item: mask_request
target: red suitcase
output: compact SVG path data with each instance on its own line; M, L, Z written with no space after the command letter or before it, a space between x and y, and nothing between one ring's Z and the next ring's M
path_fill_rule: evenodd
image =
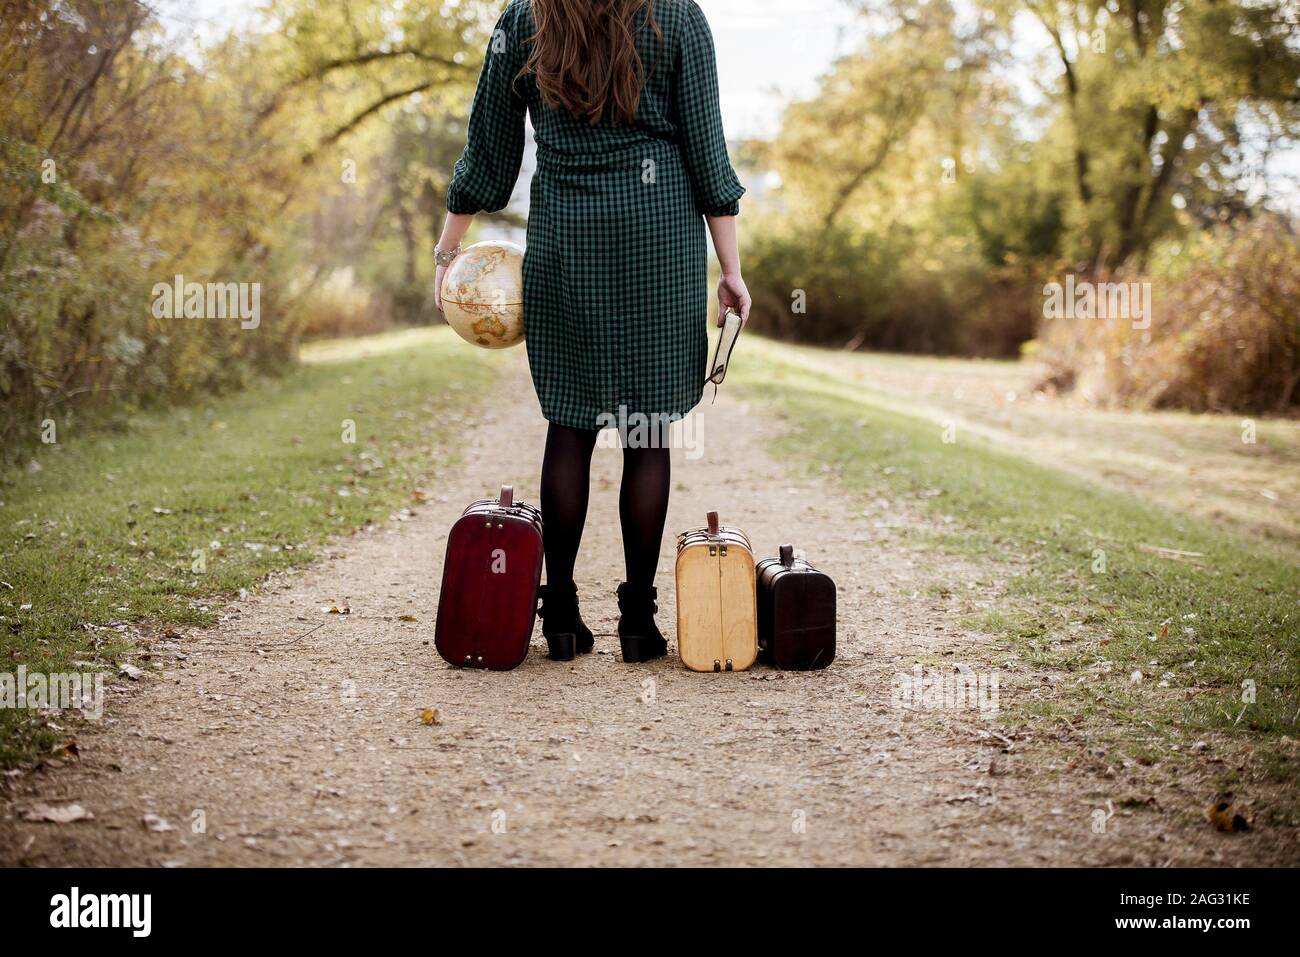
M514 500L512 486L502 486L499 500L482 499L466 508L449 533L435 628L435 649L452 665L509 671L526 658L534 625L543 558L542 520L538 508Z
M780 547L778 559L764 559L758 563L756 581L759 658L783 670L814 670L827 667L834 659L836 648L836 589L831 579L802 559L795 559L792 545L786 544Z

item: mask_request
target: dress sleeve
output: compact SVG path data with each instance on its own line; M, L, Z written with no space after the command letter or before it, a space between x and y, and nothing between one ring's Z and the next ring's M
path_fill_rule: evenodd
M702 214L718 216L737 215L739 208L738 200L744 192L728 156L721 118L713 39L706 19L696 3L688 0L680 46L674 105L682 141L682 148L697 207Z
M447 194L447 210L452 213L471 214L483 211L496 212L507 205L516 185L523 155L526 102L515 88L515 79L524 61L523 43L515 26L517 0L501 14L489 41L470 114L465 151L456 163Z

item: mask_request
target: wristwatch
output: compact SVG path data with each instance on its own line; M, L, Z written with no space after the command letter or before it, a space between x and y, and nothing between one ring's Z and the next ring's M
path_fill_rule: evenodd
M444 251L439 247L435 246L435 261L438 266L449 266L451 263L461 251L461 247L459 244L449 251Z

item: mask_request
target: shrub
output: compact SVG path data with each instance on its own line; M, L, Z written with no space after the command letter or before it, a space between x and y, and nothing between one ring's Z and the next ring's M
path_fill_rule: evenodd
M1129 269L1109 278L1119 282L1150 281L1152 292L1152 315L1149 329L1134 329L1132 321L1099 319L1051 321L1045 325L1040 351L1051 385L1076 389L1084 398L1102 405L1143 408L1178 408L1194 411L1292 415L1300 410L1300 240L1281 221L1261 220L1237 229L1226 227L1159 250L1146 276Z
M855 349L1011 357L1034 332L1030 281L1014 266L991 269L961 243L952 240L939 249L904 235L877 236L841 228L825 231L811 229L787 233L767 228L773 221L767 220L748 230L745 273L754 302L751 318L752 328L782 340ZM807 312L796 312L793 307L802 292Z

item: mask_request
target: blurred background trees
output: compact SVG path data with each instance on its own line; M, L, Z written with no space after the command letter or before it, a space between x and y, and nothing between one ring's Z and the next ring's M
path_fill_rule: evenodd
M290 362L302 333L344 333L387 321L434 321L429 301L432 243L442 217L440 197L462 144L465 113L497 4L467 1L450 8L360 0L321 4L305 0L272 0L262 8L259 28L199 48L169 30L169 10L130 0L8 0L0 27L0 302L0 398L6 408L0 437L6 449L37 437L44 419L102 407L122 408L236 386ZM151 311L153 285L180 275L190 282L260 282L263 320L254 332L218 319L156 319Z
M733 144L751 192L742 208L745 270L756 300L752 327L783 339L842 348L1010 357L1028 350L1044 363L1044 387L1078 389L1094 402L1293 413L1300 403L1295 220L1300 194L1290 176L1300 165L1300 12L1292 0L854 0L856 47L827 67L815 96L788 105L772 139ZM441 5L380 0L264 0L252 24L200 44L174 28L176 9L128 0L8 0L0 29L0 391L5 449L35 437L42 420L232 388L291 361L298 339L438 321L431 302L432 252L482 53L501 0L469 0ZM1155 312L1150 328L1043 319L1043 286L1072 272L1081 280L1152 281ZM180 274L190 281L261 282L263 323L254 333L222 320L155 320L150 311L152 286ZM498 223L522 225L518 207Z
M1300 310L1288 296L1300 267L1293 230L1300 197L1294 179L1269 165L1284 150L1294 172L1300 117L1300 8L1285 0L1084 0L981 0L861 0L862 48L831 65L815 98L790 105L772 142L748 144L749 167L774 183L748 230L748 277L757 301L754 327L785 339L844 347L1014 357L1026 344L1049 361L1049 386L1068 387L1086 380L1091 401L1275 412L1295 410ZM1153 328L1101 336L1093 323L1043 320L1044 285L1068 273L1090 282L1153 280ZM1205 354L1221 351L1213 387L1201 381ZM1258 245L1268 252L1256 258L1242 252Z

